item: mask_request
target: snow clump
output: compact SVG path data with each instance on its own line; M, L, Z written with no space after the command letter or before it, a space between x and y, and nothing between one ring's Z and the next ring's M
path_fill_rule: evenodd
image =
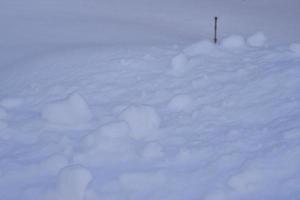
M90 172L86 169L85 168L78 165L73 165L75 166L69 166L62 169L59 173L58 181L57 184L56 189L51 196L53 199L53 195L55 200L68 200L66 199L75 200L82 200L84 199L86 190L89 183L92 179L92 176Z
M264 46L267 39L263 32L258 32L248 38L247 39L247 43L249 46L256 47L260 47Z
M180 112L189 111L192 103L192 99L189 95L181 94L183 95L178 95L172 98L168 105L168 107L171 111Z
M232 49L241 48L245 46L245 40L242 36L238 35L234 35L230 36L226 38L222 41L221 46L227 49Z
M180 76L184 74L188 69L188 59L186 55L184 54L180 54L174 57L173 58L171 62L171 71L170 73L175 76Z
M136 157L135 149L132 143L133 139L129 136L129 125L124 121L119 122L112 122L108 124L104 125L95 131L83 137L81 141L80 149L74 156L74 160L78 163L87 164L93 166L98 166L110 163L116 163L125 162L132 159Z
M137 140L143 139L147 140L152 139L156 137L158 133L158 129L160 125L161 120L155 109L153 107L142 105L138 106L131 106L124 110L120 115L120 119L125 121L129 124L130 130L129 135L133 138Z
M91 120L93 116L90 110L88 105L84 99L83 97L76 93L73 93L65 99L48 104L42 111L42 117L46 120L51 123L70 126L75 126L83 124L88 122Z

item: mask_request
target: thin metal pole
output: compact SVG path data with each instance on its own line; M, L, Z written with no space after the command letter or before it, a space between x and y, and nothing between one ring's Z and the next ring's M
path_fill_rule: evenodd
M215 20L214 29L214 42L216 45L218 41L217 34L217 25L218 17L217 16L213 19Z

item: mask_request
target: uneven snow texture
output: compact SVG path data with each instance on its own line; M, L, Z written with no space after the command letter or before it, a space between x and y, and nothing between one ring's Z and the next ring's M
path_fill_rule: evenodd
M300 195L300 60L297 54L299 44L271 48L264 45L262 35L258 33L246 41L242 36L234 36L224 39L221 45L213 45L207 41L200 41L190 45L178 46L96 47L67 50L44 55L25 64L18 70L10 69L0 78L0 197L4 200L120 200L188 200L192 199L215 200L224 200L299 199Z
M75 126L88 122L92 119L92 114L87 104L83 98L78 94L74 93L67 97L66 99L50 103L47 105L45 107L42 111L42 117L46 120L51 123L71 126Z

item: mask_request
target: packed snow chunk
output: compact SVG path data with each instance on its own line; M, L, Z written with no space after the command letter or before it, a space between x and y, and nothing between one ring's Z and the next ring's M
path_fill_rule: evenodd
M163 157L164 154L163 149L161 145L157 143L150 143L148 144L147 144L143 151L143 157L146 159L154 159Z
M92 179L92 176L90 172L85 168L81 166L77 165L72 165L74 166L69 166L64 168L60 171L57 185L57 189L58 195L60 200L83 200L85 195L86 190L89 183Z
M46 120L51 123L63 125L74 126L76 126L89 122L92 118L93 117L88 105L84 99L83 97L76 93L69 95L66 99L65 99L48 104L42 111L42 117Z
M300 43L295 43L290 45L290 49L294 55L299 56L300 56Z
M211 53L215 48L215 46L211 41L207 40L204 40L197 43L191 45L184 49L184 53L189 56L193 56L205 54Z
M2 120L7 118L7 114L6 110L0 107L0 119L2 119Z
M184 54L180 54L176 56L172 59L171 64L171 71L170 73L175 76L180 76L184 74L188 69L188 59L186 55Z
M183 94L182 95L178 95L172 98L168 105L168 108L173 111L178 112L188 112L190 110L192 102L193 101L191 96Z
M16 98L10 97L12 98L6 98L1 100L0 103L1 106L7 109L11 109L21 106L24 102L24 100L20 98Z
M152 107L144 105L139 105L141 106L131 106L124 110L120 115L120 119L125 121L129 124L130 130L129 135L133 138L138 140L142 139L149 140L157 138L158 130L161 120L155 109Z
M233 35L231 36L230 36L224 39L223 40L221 44L221 46L228 49L232 49L241 48L245 46L245 40L242 36L238 35Z
M267 39L264 33L263 32L259 32L253 35L248 38L247 39L247 43L249 46L256 47L260 47L264 46Z

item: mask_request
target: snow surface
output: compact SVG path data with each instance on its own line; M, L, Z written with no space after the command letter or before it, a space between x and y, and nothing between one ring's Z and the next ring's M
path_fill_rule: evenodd
M37 1L1 0L0 68L0 200L155 200L159 199L178 200L223 200L300 199L300 57L298 16L299 18L299 0L261 0L245 1L235 0L221 1L167 0L163 1L153 0L109 0L89 1L69 0ZM220 16L220 44L214 45L211 41L211 21L215 15Z

